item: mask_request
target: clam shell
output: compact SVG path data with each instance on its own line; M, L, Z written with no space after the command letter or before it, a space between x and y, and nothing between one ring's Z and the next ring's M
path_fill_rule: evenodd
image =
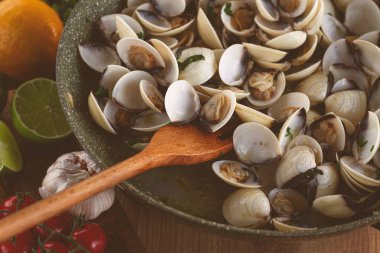
M239 158L239 160L247 164L261 164L270 163L278 159L281 155L281 149L278 142L277 138L270 129L260 124L256 123L245 123L238 126L235 130L233 135L233 139L234 149L236 153ZM250 134L255 132L255 135Z
M376 82L374 84L372 88L372 91L369 98L369 109L374 112L380 109L380 99L379 101L380 93L380 78L378 78Z
M363 66L370 71L371 74L374 73L377 75L380 75L380 63L378 60L380 57L380 48L377 46L367 41L359 40L355 40L353 43L355 46L360 55L360 61Z
M272 39L267 42L266 41L266 46L276 49L281 50L290 50L295 49L299 47L305 42L307 38L307 34L305 32L301 31L293 31L279 36Z
M259 15L256 15L255 18L255 22L258 27L266 33L270 35L270 36L274 36L274 37L282 35L287 33L293 31L292 27L290 24L283 22L273 22L266 20L263 16Z
M154 132L163 127L169 124L170 124L170 120L166 114L160 113L150 110L143 112L139 114L133 119L132 118L131 128L137 131L144 132Z
M178 47L179 42L178 41L175 37L167 36L157 37L159 36L154 36L150 38L150 43L152 43L152 40L158 40L164 43L168 48L173 49L177 47Z
M146 3L139 6L134 13L142 25L148 29L149 31L156 32L165 32L171 30L172 30L172 26L166 18L158 14L155 10L151 3Z
M179 79L179 70L176 57L175 56L171 49L163 42L159 40L153 39L151 39L150 42L152 45L157 51L161 56L164 62L165 66L165 68L159 72L154 74L155 77L158 83L164 86L168 86Z
M373 1L369 0L362 0L358 1L351 1L347 7L345 14L345 19L344 23L348 30L354 34L359 36L368 32L375 31L380 31L380 12L379 8Z
M297 92L292 92L294 93L289 93L284 95L268 109L268 116L272 117L278 121L279 122L283 122L295 111L301 108L305 108L307 112L310 108L310 100L305 94Z
M179 77L180 80L185 80L189 82L194 86L200 85L205 83L213 77L217 70L217 65L214 52L211 49L198 47L185 49L177 53L177 62L183 62L189 58L196 55L202 55L204 58L204 60L200 60L189 64L184 70L180 70Z
M140 91L140 84L141 80L145 80L152 84L156 86L156 82L153 76L146 72L140 71L131 71L122 77L116 84L112 93L112 96L115 102L122 107L128 110L142 110L148 108L142 97Z
M303 0L296 2L298 4L295 9L290 12L286 12L288 11L282 9L280 4L277 1L277 5L280 12L280 16L284 18L295 18L302 15L305 11L307 6L307 1ZM290 5L293 7L294 7L294 2L289 4Z
M250 28L240 31L234 28L232 24L232 16L228 15L225 10L226 7L227 9L227 4L230 6L230 9L232 13L236 12L238 9L245 8L249 8L250 10L250 6L243 1L231 1L227 3L222 7L221 14L221 19L224 25L229 31L238 36L248 37L254 35L256 25L253 21L252 24Z
M206 15L202 9L199 9L197 19L197 26L199 34L203 41L212 49L223 49L223 46L213 26L208 19Z
M296 225L288 224L287 222L291 221L291 219L284 217L277 217L272 219L272 224L276 229L276 230L284 232L289 232L306 231L315 230L318 228L316 227L303 227Z
M193 31L189 30L187 30L178 35L178 42L177 47L185 46L187 47L191 47L194 41L195 35Z
M165 98L165 108L168 115L171 121L178 124L187 123L194 119L198 114L201 108L200 101L198 96L192 85L188 82L184 80L179 80L170 85L167 91Z
M329 15L324 15L321 25L321 29L325 37L325 38L329 44L340 39L344 39L348 33L347 29L346 28L338 19L333 16Z
M126 74L130 72L131 71L126 68L118 65L109 65L104 71L101 78L100 83L99 85L108 90L110 97L112 96L112 92L114 87L119 79Z
M288 71L291 67L291 63L290 62L286 62L272 63L264 61L256 60L255 62L261 67L267 69L271 69L279 71L284 72Z
M378 187L380 187L380 181L378 178L379 169L370 165L365 165L361 164L352 157L342 157L340 160L340 164L342 167L342 169L345 169L347 173L351 175L357 181L365 186Z
M120 59L116 51L112 48L104 45L92 43L83 43L78 45L79 52L81 57L86 64L92 69L97 72L101 73L105 70L108 65L121 65Z
M365 33L357 39L367 41L375 45L380 46L380 32L378 31L371 31L373 32Z
M339 116L347 119L352 122L355 126L363 119L367 111L367 97L364 91L354 90L349 90L347 91L343 91L335 93L329 96L325 101L325 112L327 113L332 112Z
M308 207L307 201L303 195L296 191L291 189L285 189L275 188L269 192L268 196L271 206L276 213L278 215L282 217L291 217L296 215L301 212L306 210ZM287 208L281 205L286 205L291 205ZM289 210L289 208L292 209L294 210Z
M306 111L303 107L292 114L285 122L280 130L278 138L281 149L283 154L285 154L288 145L294 137L303 134L306 124Z
M316 164L318 165L322 164L323 160L323 152L320 144L313 138L309 136L305 135L298 135L290 141L286 148L286 152L284 153L287 153L292 149L299 146L306 146L308 147L314 152Z
M125 25L133 31L129 31L130 36L137 37L136 33L137 34L138 34L144 31L143 30L141 26L136 20L131 17L127 15L121 14L111 14L102 17L99 22L99 26L101 31L102 31L104 36L108 41L112 43L112 44L118 42L113 40L116 38L114 37L116 32L117 33L118 28L117 30L118 22L120 26L120 24L123 23L123 27ZM124 22L120 22L121 20Z
M154 8L162 15L168 17L173 17L177 16L181 14L185 11L186 7L186 0L176 0L174 5L172 0L151 0L151 2Z
M261 0L256 0L256 5L259 12L266 20L273 22L277 21L280 19L280 15L277 9L273 4L271 1Z
M249 92L245 92L245 91L235 87L226 85L222 85L217 88L214 88L206 86L197 86L196 89L197 90L201 92L210 96L213 96L224 91L224 90L228 90L232 91L238 101L239 100L244 99L250 95ZM235 89L230 89L233 88Z
M312 122L316 121L317 120L323 116L318 112L312 109L310 109L307 113L307 126L310 126Z
M357 213L349 207L345 198L343 195L329 195L331 196L326 196L318 198L313 202L313 209L314 209L318 212L326 216L339 219L342 219L351 217Z
M324 101L327 95L328 87L328 77L321 71L319 71L310 76L304 80L296 87L296 91L299 92L303 93L307 95L310 101L311 106L315 106Z
M313 199L311 200L325 196L336 194L337 192L340 180L339 179L339 175L336 169L336 168L335 164L330 163L326 163L317 167L318 169L322 171L323 175L317 175L313 182L314 186L310 188L310 183L309 186L308 192L313 192L313 196L309 196L309 199Z
M238 103L236 106L235 111L239 118L245 123L253 122L256 123L261 124L269 128L271 128L275 122L275 119L261 112L249 107L243 105Z
M91 92L88 98L88 104L90 113L95 122L101 127L108 132L116 135L116 132L110 123L106 118L102 110L99 105L97 100L93 94L92 92Z
M138 35L136 34L143 34L143 30L137 21L136 21L132 18L130 19L134 21L125 21L122 17L118 16L115 17L116 25L116 32L118 35L120 40L121 39L128 37L138 38ZM128 22L132 23L135 25L135 29L134 30ZM138 26L134 23L135 21L138 25Z
M250 227L254 228L266 225L270 219L270 204L268 199L265 194L261 190L257 189L241 189L234 192L227 197L223 204L222 211L223 215L227 222L233 225L240 227Z
M310 35L317 34L320 29L320 28L324 14L324 2L323 0L319 0L318 3L318 9L316 14L314 18L308 23L304 29L308 35Z
M378 150L380 145L380 126L379 121L375 113L369 111L364 118L357 127L353 143L352 152L356 160L363 164L367 164L374 157Z
M319 67L321 63L321 61L316 61L318 62L308 62L307 64L300 66L292 68L287 72L285 77L287 82L293 82L301 80L306 78L313 74Z
M353 51L352 53L350 42L344 39L340 39L331 44L327 49L324 55L322 62L322 67L325 74L327 75L330 70L330 67L334 64L343 64L349 67L353 67L355 63L354 62Z
M129 127L130 123L131 116L130 113L125 110L121 108L114 102L110 99L106 104L103 111L104 115L109 122L110 122L113 127L120 128L124 128Z
M195 22L195 18L189 18L189 21L183 25L179 27L169 30L170 31L160 32L150 31L149 33L154 36L174 36L179 34L185 31Z
M243 43L248 52L253 58L254 60L258 60L272 63L281 61L287 54L287 52L270 48L254 44L248 43Z
M298 18L294 24L295 31L296 30L303 30L307 27L309 23L311 23L313 19L317 16L317 13L321 12L321 6L320 2L322 2L322 0L308 0L307 3L307 5L304 14L299 18Z
M159 113L164 113L164 98L163 96L154 84L151 83L146 80L141 80L140 85L140 93L142 98L146 104L150 109Z
M368 79L365 73L356 68L347 66L342 64L335 64L330 67L330 73L332 74L333 78L333 82L331 82L335 85L332 87L331 92L337 92L336 88L336 83L344 79L348 81L347 84L352 83L356 86L354 88L358 87L359 88L364 91L368 94L370 93L370 84ZM350 87L346 89L353 89ZM342 91L342 88L338 90ZM342 85L345 86L347 85Z
M297 53L293 59L291 60L292 66L298 66L302 65L308 61L312 56L316 50L318 43L318 36L314 34L315 35L310 35L308 36L306 41L297 51Z
M239 162L226 160L222 160L224 161L217 161L212 164L212 168L215 174L221 179L228 184L236 187L243 188L258 188L262 185L260 181L251 169L247 166ZM221 168L220 168L223 163L234 163L241 166L245 171L249 173L249 175L245 181L243 182L238 182L229 178L226 178L221 171Z

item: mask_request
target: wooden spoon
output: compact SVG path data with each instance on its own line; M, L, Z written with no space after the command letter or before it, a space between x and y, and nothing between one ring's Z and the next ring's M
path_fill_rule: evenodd
M106 170L46 199L40 201L5 218L0 221L0 242L8 239L60 213L81 202L126 180L153 168L178 165L190 165L205 162L216 158L232 149L232 141L231 134L225 138L221 137L232 129L227 127L223 130L212 134L204 132L200 127L189 125L184 126L167 126L159 130L153 137L148 147L141 152L127 160L113 166Z

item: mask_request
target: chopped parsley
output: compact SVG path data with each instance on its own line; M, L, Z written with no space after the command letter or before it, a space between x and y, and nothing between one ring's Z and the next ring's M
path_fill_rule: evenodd
M357 145L361 148L363 148L368 142L368 140L366 140L362 137L358 137L360 138L357 138Z
M108 90L103 87L104 86L99 86L99 87L95 93L95 96L98 98L102 98L107 96L108 94Z
M142 40L144 40L144 35L145 37L144 32L141 32L137 34L138 38Z
M291 132L291 128L289 127L287 127L286 132L285 138L286 137L290 137L288 138L293 139L294 137L294 133Z
M374 146L373 144L370 150L371 153L374 149Z
M224 9L224 11L227 15L232 16L233 14L231 8L231 2L230 2L228 3L227 3Z
M186 69L186 67L192 63L202 60L205 60L205 57L202 55L194 55L188 58L183 62L178 62L179 70L182 71L185 69Z

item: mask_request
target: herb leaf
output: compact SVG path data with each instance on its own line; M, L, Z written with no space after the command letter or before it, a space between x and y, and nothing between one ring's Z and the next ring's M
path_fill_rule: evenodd
M374 149L374 146L373 144L370 150L371 153Z
M144 40L144 36L145 36L144 32L141 32L137 34L138 38L142 40Z
M182 71L189 65L192 63L202 60L205 60L205 57L202 55L194 55L188 58L183 62L178 62L179 70Z
M368 142L368 140L365 140L362 136L358 138L357 139L357 145L361 148L363 148Z
M290 137L288 138L293 139L294 138L294 134L291 132L291 128L289 127L288 127L287 126L286 133L285 137Z
M231 3L229 3L231 2L227 3L224 9L224 11L227 15L232 16L233 14L231 8Z
M99 86L96 92L95 91L95 96L98 98L100 98L108 96L108 90L103 87L104 86Z

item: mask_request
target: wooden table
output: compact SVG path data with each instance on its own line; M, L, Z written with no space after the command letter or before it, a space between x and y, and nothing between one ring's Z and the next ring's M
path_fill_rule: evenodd
M190 253L199 252L204 253L250 252L257 253L261 252L286 253L295 252L318 253L355 253L373 253L380 252L380 232L369 227L340 236L309 241L292 241L280 242L272 240L261 241L253 238L242 238L217 234L183 223L175 218L147 206L134 199L128 197L123 199L123 204L116 203L109 211L103 214L96 221L104 227L108 235L109 245L107 252L112 253ZM25 164L22 172L6 177L0 177L0 200L7 196L16 192L22 192L29 191L33 192L38 196L37 190L40 185L48 167L62 154L81 149L74 137L57 144L48 146L37 146L23 139L15 133L17 140L21 148ZM4 114L1 118L10 125L9 116ZM127 206L127 210L123 210L122 206Z

